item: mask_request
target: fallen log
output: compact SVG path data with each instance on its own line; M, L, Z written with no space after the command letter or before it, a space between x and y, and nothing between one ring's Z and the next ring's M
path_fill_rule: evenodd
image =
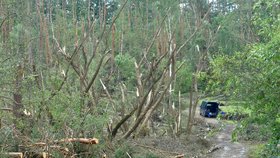
M70 150L66 147L65 147L58 145L50 145L53 144L70 143L77 142L77 143L86 144L92 145L93 144L98 144L99 142L100 141L96 138L65 138L67 139L55 140L54 141L47 144L48 143L42 142L38 142L33 144L27 147L44 147L49 146L49 148L55 149L59 151L64 155L68 155L70 152Z
M175 158L182 158L186 155L182 154L180 155L175 156Z
M31 145L27 145L27 146L22 145L22 146L31 148L35 147L43 148L47 146L50 148L60 151L63 155L68 155L70 154L70 150L66 147L64 147L57 144L66 143L72 143L77 142L77 143L93 145L94 144L98 144L99 142L100 141L96 138L64 138L66 139L56 140L52 141L48 143L42 142L38 142ZM3 154L9 156L7 157L18 158L23 158L24 156L25 155L21 152L9 152ZM45 158L49 157L49 155L45 152L43 152L39 154L40 157Z
M14 110L11 108L1 108L0 110L11 112Z
M96 138L65 138L67 139L55 140L54 139L53 143L48 143L51 144L56 143L54 144L64 143L68 143L77 142L83 144L98 144L99 142L100 141ZM37 142L39 143L34 143L34 146L46 146L47 144L43 142Z
M21 152L7 152L9 153L4 153L4 155L5 155L12 158L23 158L23 153Z
M37 153L28 153L24 152L26 153L20 152L9 152L2 154L6 156L4 157L13 158L22 158L29 157L44 158L50 158L50 155L49 154L45 152Z
M100 141L96 138L66 138L68 139L63 139L56 141L53 142L58 143L65 143L72 142L76 142L84 144L98 144L99 142Z

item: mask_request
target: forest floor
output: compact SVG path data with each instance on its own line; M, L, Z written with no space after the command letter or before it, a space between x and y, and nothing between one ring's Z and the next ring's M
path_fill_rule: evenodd
M143 156L148 158L147 153L151 153L156 157L171 158L179 157L184 155L184 158L192 157L209 158L223 158L227 157L238 158L247 158L247 155L249 148L246 143L234 142L231 141L231 136L236 124L218 120L215 118L205 118L199 115L198 109L195 118L195 123L192 134L187 137L183 134L179 137L161 136L163 137L155 136L149 136L144 138L138 139L134 139L129 143L134 150L135 151L132 157L142 157L145 152L146 156Z
M215 126L219 126L219 131L215 133L215 135L208 140L212 142L214 146L211 147L206 155L202 156L204 157L211 158L223 158L227 157L236 158L247 158L249 148L247 144L240 142L233 142L231 138L232 136L232 132L234 131L236 124L218 120L215 118L205 118L199 115L199 107L196 112L196 117L201 118L207 123L211 124Z
M224 158L228 157L235 158L245 158L249 157L247 155L248 149L246 145L242 143L236 142L232 142L231 139L231 134L233 131L235 127L235 125L231 124L225 124L221 131L213 138L213 142L217 143L216 144L216 148L217 150L212 153L209 157L214 158Z

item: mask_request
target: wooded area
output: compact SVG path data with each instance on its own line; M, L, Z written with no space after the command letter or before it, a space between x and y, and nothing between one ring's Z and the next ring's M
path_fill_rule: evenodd
M195 112L201 99L210 96L221 96L229 100L237 101L239 105L249 109L252 113L241 122L234 138L256 126L260 129L253 140L261 140L266 145L261 148L260 157L278 156L280 140L280 110L279 106L280 86L280 0L121 0L0 0L0 62L0 153L21 152L47 153L56 157L96 157L117 151L119 144L124 141L154 135L159 137L163 136L176 137L192 135ZM186 115L182 116L183 111L187 111Z

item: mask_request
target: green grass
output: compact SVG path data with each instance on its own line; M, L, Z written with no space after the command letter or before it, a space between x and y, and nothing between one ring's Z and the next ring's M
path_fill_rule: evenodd
M225 112L231 113L238 112L246 114L251 114L251 110L247 108L245 108L242 106L232 106L228 105L230 106L221 106L220 109Z
M261 157L261 153L262 153L265 146L264 144L258 144L254 145L251 145L251 146L248 152L248 157L251 158L260 158Z

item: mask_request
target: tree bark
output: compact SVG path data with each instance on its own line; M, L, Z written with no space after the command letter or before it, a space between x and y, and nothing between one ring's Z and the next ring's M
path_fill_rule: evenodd
M22 65L18 65L17 68L17 70L15 80L15 90L13 94L14 103L13 106L13 111L15 118L20 119L22 119L23 115L24 115L23 112L22 95L21 92L22 83L22 79L24 74L24 70Z

